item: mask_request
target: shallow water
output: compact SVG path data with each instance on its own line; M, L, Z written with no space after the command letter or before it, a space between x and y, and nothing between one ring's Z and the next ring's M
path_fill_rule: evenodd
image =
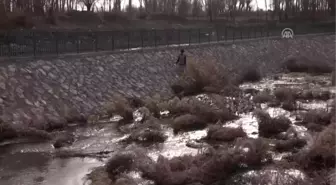
M83 185L85 181L85 176L93 168L103 165L103 161L93 158L82 158L74 157L62 159L55 157L55 153L59 150L54 149L51 142L43 143L27 143L23 140L19 140L0 144L0 185ZM68 151L79 151L85 153L92 153L102 151L118 151L122 146L118 142L127 136L117 133L114 122L121 118L115 117L113 119L102 121L103 124L87 128L78 128L69 131L75 136L75 142L69 147L62 149ZM195 155L203 150L200 149L187 147L188 142L200 139L206 135L207 129L174 135L172 129L167 129L166 134L168 138L165 143L147 148L148 156L155 160L161 155L169 158L186 154L191 155ZM267 88L272 89L279 86L286 86L300 88L318 88L336 92L334 87L329 87L326 76L315 76L312 78L306 75L303 77L298 74L291 74L289 75L282 75L279 80L265 79L258 83L251 83L243 84L240 88L255 88L261 90ZM258 123L251 113L240 114L239 119L226 123L224 127L242 127L249 137L258 138ZM284 115L294 122L296 116L291 113L280 108L271 108L262 103L261 107L265 110L273 117ZM326 108L328 103L324 101L301 102L301 106L307 109ZM294 125L295 130L299 131L302 137L307 137L305 127ZM205 95L200 95L195 98L212 104L212 99ZM284 153L274 156L276 160L280 160ZM141 116L139 113L134 113L135 118ZM135 171L132 176L136 177L138 175ZM314 80L315 84L310 82Z

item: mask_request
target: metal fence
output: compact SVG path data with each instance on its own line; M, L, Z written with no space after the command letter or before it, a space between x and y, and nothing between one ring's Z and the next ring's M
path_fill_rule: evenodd
M55 31L51 32L30 30L22 30L0 33L0 56L4 57L19 56L29 56L58 55L68 53L78 53L121 50L130 50L134 48L140 48L164 46L177 45L188 45L198 43L229 41L233 42L236 40L276 36L281 36L281 32L283 28L272 28L264 26L234 27L224 27L208 28L188 29L144 30L122 31L87 31L83 32L69 31ZM292 28L295 34L301 34L319 32L331 32L335 31L334 26L323 29L304 29L306 28L297 29L298 27L293 24Z

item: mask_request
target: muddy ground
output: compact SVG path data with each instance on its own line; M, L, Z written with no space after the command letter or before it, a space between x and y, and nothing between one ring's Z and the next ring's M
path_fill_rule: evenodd
M112 111L103 116L99 116L90 124L80 127L76 126L53 132L53 139L43 142L22 137L4 141L0 145L0 184L5 185L23 184L28 185L63 185L148 184L205 184L266 184L270 182L276 184L332 184L334 165L328 164L334 162L334 151L329 156L320 154L326 154L334 149L335 145L334 130L334 101L336 89L332 84L330 74L314 75L303 73L282 73L262 79L261 81L241 83L234 93L215 93L203 92L199 94L164 101L153 98L149 104L147 100L144 109L138 101L132 101L134 109L129 110L120 104L117 111ZM204 106L214 113L204 111ZM124 115L122 120L118 113ZM322 149L317 145L323 145ZM249 156L254 156L253 160Z

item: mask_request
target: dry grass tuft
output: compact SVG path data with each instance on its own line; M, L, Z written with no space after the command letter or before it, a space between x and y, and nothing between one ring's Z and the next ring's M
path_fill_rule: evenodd
M206 139L212 141L233 141L238 138L247 136L243 129L241 127L237 128L224 127L217 125L212 125L214 126L210 126L208 131L207 134Z
M254 110L254 115L257 117L259 125L259 135L265 137L272 137L282 132L284 132L290 127L291 123L291 121L287 118L283 116L280 116L275 118L271 118L269 114L261 110L256 110L255 112Z
M112 102L106 105L105 108L107 115L111 117L115 115L120 115L122 118L123 116L123 121L129 121L133 119L133 110L126 98L125 98L121 96L115 96L113 100L115 102Z
M201 117L189 114L185 114L187 115L178 116L180 117L175 118L172 124L172 126L175 134L176 133L185 131L189 131L203 129L207 126L207 122L204 121Z

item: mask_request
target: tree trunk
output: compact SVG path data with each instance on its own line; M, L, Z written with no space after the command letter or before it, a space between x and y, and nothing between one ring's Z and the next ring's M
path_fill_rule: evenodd
M91 11L92 5L94 4L90 3L87 3L85 4L87 11Z

